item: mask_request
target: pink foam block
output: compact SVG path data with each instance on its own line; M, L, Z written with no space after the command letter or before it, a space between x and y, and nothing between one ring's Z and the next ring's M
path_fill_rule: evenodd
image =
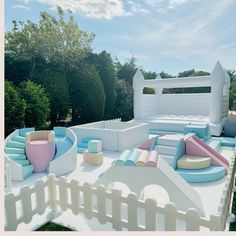
M158 152L154 150L150 151L150 152L147 158L145 166L150 167L155 167L157 166Z
M225 169L227 171L229 167L229 163L221 154L217 152L208 145L203 141L199 138L195 136L191 136L193 137L190 137L185 141L186 153L188 155L198 156L211 157L211 163L217 165L223 166Z
M138 146L139 149L148 150L150 150L151 145L153 140L153 138L152 138L148 140L144 143Z
M87 150L83 152L83 160L84 162L88 162L89 154L88 150Z
M53 160L55 153L55 142L51 142L47 140L33 140L26 144L26 154L28 159L34 166L34 172L45 172L51 160L52 161Z

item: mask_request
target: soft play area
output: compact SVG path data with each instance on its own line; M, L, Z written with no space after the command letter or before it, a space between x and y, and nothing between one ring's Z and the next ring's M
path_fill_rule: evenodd
M162 80L159 75L156 80L145 80L139 69L133 78L134 98L134 119L124 123L120 119L101 121L69 127L55 127L51 130L36 130L32 128L17 129L5 139L5 204L6 230L33 230L47 219L61 224L68 225L76 230L128 230L132 231L143 230L203 230L223 231L227 229L230 218L230 210L235 178L236 133L234 120L228 117L229 91L230 80L227 73L218 62L209 76L202 76L183 78L173 78ZM210 93L168 94L162 93L165 88L181 88L184 87L210 87ZM155 89L155 94L143 94L144 87L151 87ZM31 194L37 195L34 199Z

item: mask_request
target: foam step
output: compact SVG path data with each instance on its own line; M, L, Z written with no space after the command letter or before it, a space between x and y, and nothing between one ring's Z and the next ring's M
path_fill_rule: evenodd
M172 167L173 167L174 156L172 155L173 156L169 155L159 154L158 157L159 159L163 159L165 161Z
M27 160L14 160L15 162L21 165L25 166L30 164L31 163Z
M93 139L86 137L82 139L81 142L82 143L87 143L91 140Z
M209 139L211 140L206 143L212 148L217 151L221 148L221 140L217 139Z
M225 173L225 171L224 167L211 165L212 166L207 167L207 168L195 170L181 169L176 169L177 173L188 182L191 183L201 183L215 181L220 179L224 177Z
M25 138L21 136L17 135L15 136L10 140L18 142L25 143Z
M10 159L15 160L25 160L26 159L26 155L24 154L9 154L7 155Z
M15 141L8 141L6 145L8 147L20 148L24 149L25 148L25 144L21 142Z
M155 148L156 151L158 151L158 153L162 154L171 155L175 155L176 151L176 147L168 146L161 145L157 145Z
M157 144L160 145L175 146L177 146L181 139L183 139L183 136L179 135L165 135L160 137L159 137L157 141Z
M202 157L186 155L183 155L177 162L177 168L186 169L200 169L209 167L211 163L211 158L209 157Z
M79 143L77 147L80 148L84 148L88 149L88 143Z
M226 137L222 137L221 140L221 142L222 146L235 147L235 142L236 144L235 138Z
M6 154L24 154L25 152L25 150L24 149L16 148L5 147L5 149L4 149Z
M23 173L24 179L25 179L33 174L34 168L35 167L31 164L29 165L23 166Z
M172 131L158 130L149 130L149 134L159 135L168 134L176 134L181 132L176 131Z
M86 148L77 147L77 153L82 153L88 149Z

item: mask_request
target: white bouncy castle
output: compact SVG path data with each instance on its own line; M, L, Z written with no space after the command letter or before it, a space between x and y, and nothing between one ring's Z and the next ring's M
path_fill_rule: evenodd
M134 121L149 122L151 129L168 131L183 131L184 127L189 124L209 124L211 135L220 136L222 129L222 124L224 120L228 115L230 78L227 72L223 68L218 61L209 76L202 76L178 78L171 78L163 79L158 75L156 79L152 80L145 80L143 75L139 69L133 77L134 100ZM162 89L185 88L198 88L201 87L209 87L209 93L192 93L170 94L164 94ZM144 88L152 88L156 92L153 94L143 94Z

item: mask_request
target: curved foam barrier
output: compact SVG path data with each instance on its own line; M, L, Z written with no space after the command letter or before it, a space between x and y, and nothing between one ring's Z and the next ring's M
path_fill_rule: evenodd
M137 149L134 149L128 157L128 158L125 163L126 166L135 166L136 162L140 155L141 151Z
M138 159L137 158L136 166L145 166L147 158L149 154L149 151L145 150L142 150L142 151Z
M177 168L188 169L200 169L209 167L211 163L211 158L209 157L201 157L195 156L183 155L177 162Z
M157 166L158 152L154 150L150 151L150 152L147 159L145 166L150 167L155 167Z
M117 165L121 166L125 165L125 163L127 159L131 152L131 151L127 149L128 150L124 150L121 155L120 154L119 160L116 160L115 165Z
M225 173L225 169L223 168L225 167L212 165L207 168L195 170L181 169L176 169L176 172L189 183L201 183L215 181L220 179L224 177Z

